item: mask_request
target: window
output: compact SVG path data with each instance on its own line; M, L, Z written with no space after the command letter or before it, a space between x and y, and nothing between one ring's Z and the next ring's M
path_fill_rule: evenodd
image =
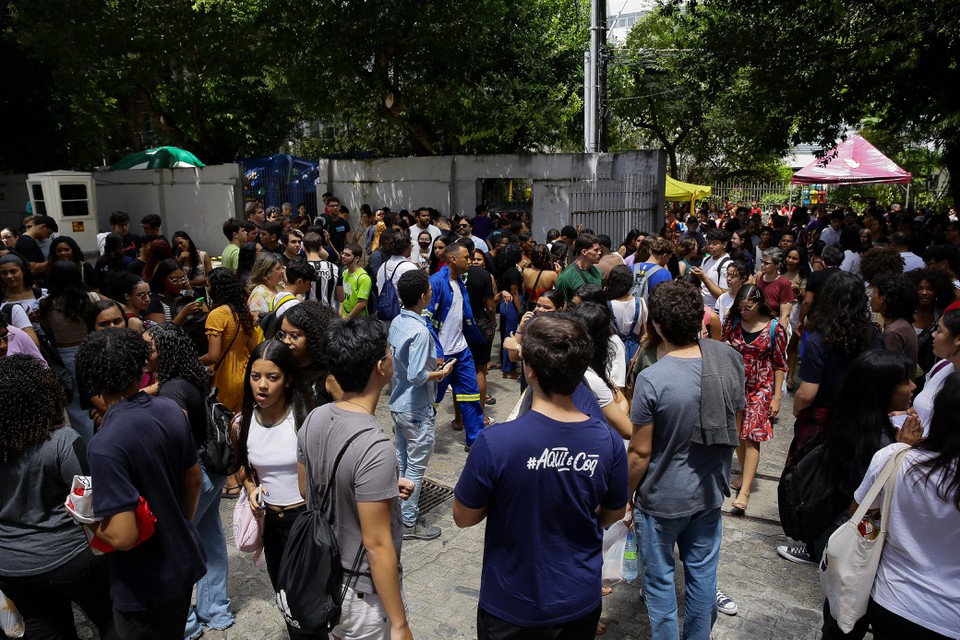
M45 215L47 214L42 187L40 183L35 183L30 185L34 204L34 209L33 213L37 215Z
M87 185L80 183L64 183L59 186L62 209L62 213L64 217L80 217L89 215L89 205L87 195Z

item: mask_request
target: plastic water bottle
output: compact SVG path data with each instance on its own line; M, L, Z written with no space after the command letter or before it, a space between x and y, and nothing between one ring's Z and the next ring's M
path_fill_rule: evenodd
M637 541L633 530L629 528L627 536L623 560L623 579L628 582L632 582L637 579L638 575Z

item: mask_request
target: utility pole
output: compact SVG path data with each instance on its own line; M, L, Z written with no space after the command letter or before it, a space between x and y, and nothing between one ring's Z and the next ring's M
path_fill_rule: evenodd
M606 0L591 0L590 50L585 54L584 111L584 145L586 153L605 152L607 145L606 100L606 68L607 56L606 33Z

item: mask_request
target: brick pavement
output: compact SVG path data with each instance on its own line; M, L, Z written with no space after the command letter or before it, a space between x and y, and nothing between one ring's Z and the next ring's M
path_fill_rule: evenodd
M760 519L747 519L725 514L718 584L738 603L739 614L732 617L720 614L713 633L716 640L811 639L819 637L822 597L815 567L795 565L777 557L775 546L786 541L776 521L776 481L760 477L753 490L748 514ZM406 541L403 546L404 586L415 638L442 640L474 637L483 545L483 526L459 531L452 522L451 501L447 501L426 515L428 522L441 526L443 533L437 541ZM236 625L225 631L207 631L204 638L215 639L284 640L287 636L276 607L266 571L254 568L249 556L231 547L229 592L236 612ZM603 620L609 628L603 637L613 640L639 640L651 637L638 586L621 583L604 601ZM451 430L452 408L449 398L439 410L437 445L426 477L440 485L454 486L465 459L462 433ZM775 426L775 439L761 446L760 474L778 478L792 434L791 397L786 397L783 408L785 418ZM499 402L487 410L495 418L505 417L510 411L519 383L502 379L498 369L490 372L490 390ZM388 435L392 435L392 422L383 402L377 414ZM222 511L229 536L234 501L224 501ZM97 635L86 626L83 637L91 638ZM678 592L682 601L682 575L678 577Z

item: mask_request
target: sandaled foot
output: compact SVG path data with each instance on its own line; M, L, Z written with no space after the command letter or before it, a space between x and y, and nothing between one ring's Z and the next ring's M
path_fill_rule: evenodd
M748 506L749 496L742 493L741 492L731 505L731 514L736 515L744 515Z
M609 586L603 586L602 589L602 596L608 596L613 593L613 588Z
M740 491L742 487L742 481L739 477L730 481L730 488L735 491Z
M241 487L237 485L233 486L224 486L221 492L221 497L224 499L237 499L239 496L241 491Z
M597 636L602 635L606 632L607 628L604 622L598 622L597 627L596 634Z
M451 422L451 428L455 431L462 431L464 428L463 421L454 420L452 421Z

